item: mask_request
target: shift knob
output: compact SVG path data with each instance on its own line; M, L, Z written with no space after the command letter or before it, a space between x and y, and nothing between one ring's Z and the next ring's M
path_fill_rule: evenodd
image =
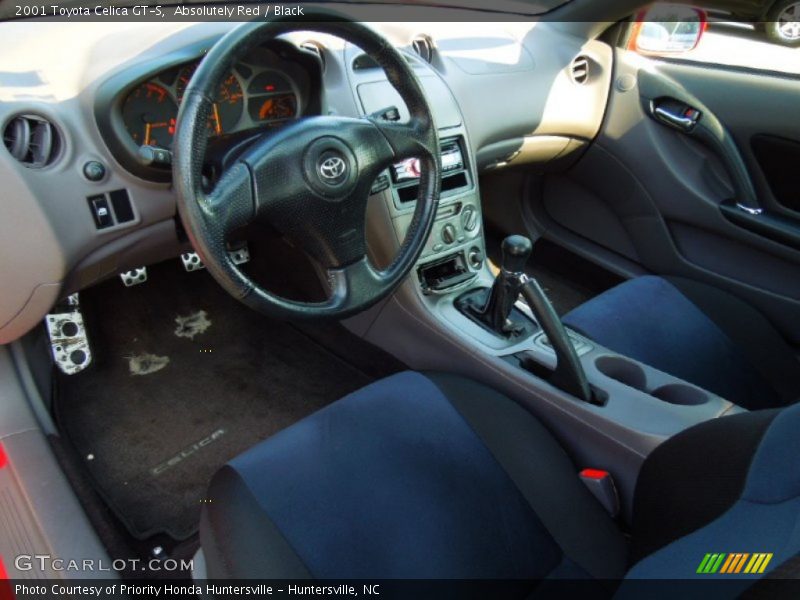
M519 235L512 235L505 238L502 243L502 255L501 270L507 273L522 273L532 251L532 242L527 237Z

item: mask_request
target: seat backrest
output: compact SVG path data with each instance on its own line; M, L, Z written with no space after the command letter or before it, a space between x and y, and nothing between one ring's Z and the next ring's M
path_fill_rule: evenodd
M635 501L633 559L638 562L629 570L627 578L688 579L723 579L740 582L743 590L800 552L800 407L796 405L785 409L755 412L719 418L679 434L654 451L643 467L637 487Z

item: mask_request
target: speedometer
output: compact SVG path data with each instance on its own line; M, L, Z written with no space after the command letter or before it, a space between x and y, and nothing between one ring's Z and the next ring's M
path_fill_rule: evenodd
M153 81L149 81L136 88L125 100L122 107L122 117L126 128L136 143L140 145L151 145L170 148L175 130L175 126L178 107L166 89Z
M234 130L242 115L244 103L244 94L240 84L235 74L231 71L222 82L219 87L212 106L212 112L209 122L209 132L213 135L219 135ZM184 68L180 71L176 85L176 94L179 101L181 101L190 80L198 65L192 65Z

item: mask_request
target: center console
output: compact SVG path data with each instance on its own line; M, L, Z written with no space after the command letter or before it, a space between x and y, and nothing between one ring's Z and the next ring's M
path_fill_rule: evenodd
M448 293L455 288L462 287L472 280L483 267L485 254L479 198L473 173L470 167L466 141L463 133L442 138L441 144L442 178L440 205L431 235L422 252L415 275L422 291L426 294ZM409 159L395 165L391 171L388 192L391 200L387 207L398 237L404 236L412 218L418 190L419 164L418 159Z
M475 163L461 111L452 93L440 76L425 63L409 53L408 59L426 92L439 133L442 171L440 204L434 226L413 274L414 281L423 294L433 296L452 293L469 285L485 267L485 248L483 238L482 218ZM391 224L392 244L382 239L371 245L374 260L379 264L390 261L398 244L402 241L413 218L420 174L419 160L407 159L394 165L375 182L371 204L372 222L377 224L376 229L383 231L383 224ZM348 60L352 85L361 115L391 114L400 119L408 118L408 112L400 97L388 82L380 69L372 68L371 63L360 60L356 49Z
M518 299L519 288L500 300L502 310L490 305L498 284L486 257L477 169L460 109L443 80L424 66L416 67L430 99L442 143L443 178L441 199L433 231L412 274L391 298L364 314L345 323L356 333L397 356L413 369L453 372L477 379L517 399L546 424L569 450L579 466L608 469L614 476L625 515L630 516L635 481L644 458L664 440L697 423L741 410L726 400L655 369L608 350L573 331L565 330L554 313L543 328L542 313L551 309L544 293L531 296L538 319L528 304ZM370 208L371 252L373 261L380 265L391 260L402 242L413 216L419 173L418 162L409 160L396 164L376 182ZM390 106L397 106L402 117L404 107L380 73L353 72L353 86L362 114L373 114ZM559 360L572 362L569 369L559 368ZM546 332L556 332L552 342Z

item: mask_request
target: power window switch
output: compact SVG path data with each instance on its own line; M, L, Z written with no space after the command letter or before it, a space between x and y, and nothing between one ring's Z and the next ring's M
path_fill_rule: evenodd
M96 195L88 198L90 209L97 228L100 229L107 228L113 225L114 223L109 203L105 195Z

